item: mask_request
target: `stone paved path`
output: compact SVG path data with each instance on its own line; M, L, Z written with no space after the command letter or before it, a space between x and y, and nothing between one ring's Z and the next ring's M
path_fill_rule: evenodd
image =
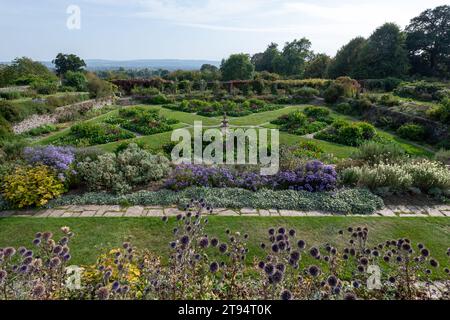
M183 212L175 207L162 207L158 206L150 207L143 206L123 207L116 205L98 206L100 205L81 205L77 206L66 206L54 209L36 210L4 211L0 213L0 217L7 217L12 216L16 217L57 218L88 217L152 217L175 216ZM350 215L348 216L381 217L450 217L450 205L442 205L426 207L408 206L387 206L373 215ZM212 215L225 216L250 216L272 217L276 216L287 217L316 217L337 215L332 213L313 211L278 210L274 209L269 210L245 208L239 210L222 208L216 208Z

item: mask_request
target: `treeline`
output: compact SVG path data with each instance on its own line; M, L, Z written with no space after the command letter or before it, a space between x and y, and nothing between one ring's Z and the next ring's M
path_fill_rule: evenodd
M311 42L304 38L286 43L284 47L280 50L277 44L271 43L264 52L256 54L246 59L246 55L241 54L232 56L222 62L222 69L224 80L228 80L237 76L251 78L250 65L258 72L276 73L285 77L298 78L336 78L342 76L348 76L358 79L378 79L390 77L402 78L409 77L431 77L443 79L450 79L450 6L446 5L427 10L411 20L410 24L402 31L395 23L386 23L375 30L369 38L357 37L342 47L333 58L325 54L317 54L310 50ZM230 71L235 68L241 62L240 70Z

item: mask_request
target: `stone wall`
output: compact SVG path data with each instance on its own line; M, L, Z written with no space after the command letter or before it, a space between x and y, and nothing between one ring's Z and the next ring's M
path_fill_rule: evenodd
M88 100L73 104L56 108L52 114L38 115L34 115L13 126L13 132L17 134L23 133L35 128L48 124L53 124L59 122L59 120L71 113L75 112L83 111L85 112L91 110L100 109L106 106L112 105L114 103L115 99L111 97L106 98Z
M397 111L381 106L374 106L367 111L362 118L367 121L381 127L385 126L389 126L389 122L393 124L393 130L407 123L413 123L421 125L425 128L427 136L431 143L436 143L450 139L449 128L444 124L426 118Z

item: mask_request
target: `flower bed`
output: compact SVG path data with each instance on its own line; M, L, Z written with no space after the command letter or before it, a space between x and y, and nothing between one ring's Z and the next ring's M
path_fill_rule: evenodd
M332 166L325 165L319 161L311 161L293 171L281 171L275 175L271 176L263 176L254 172L235 172L226 168L214 167L209 167L194 165L181 165L176 168L166 182L165 187L174 190L181 190L187 187L193 186L214 187L229 187L242 188L254 191L264 188L279 190L288 189L302 191L316 192L333 190L336 186L337 178L336 172Z
M228 100L217 102L210 102L199 100L184 100L180 103L166 105L163 107L179 111L191 113L196 113L199 115L210 117L220 116L225 113L230 116L235 117L239 117L261 112L269 111L278 109L283 107L278 105L269 104L264 101L256 99L251 99L239 102Z

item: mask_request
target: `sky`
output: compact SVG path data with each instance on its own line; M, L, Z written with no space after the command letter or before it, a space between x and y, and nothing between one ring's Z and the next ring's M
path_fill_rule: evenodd
M450 4L450 0L303 0L37 0L0 0L0 61L8 61L20 56L27 56L40 61L52 60L59 52L76 54L85 59L129 60L134 59L198 59L219 60L232 54L242 52L252 54L264 51L269 43L275 42L282 46L285 42L305 37L311 40L313 51L333 55L340 47L356 36L368 37L379 26L386 22L394 22L403 28L416 16L426 9L441 5ZM79 13L68 10L74 7L79 9Z

